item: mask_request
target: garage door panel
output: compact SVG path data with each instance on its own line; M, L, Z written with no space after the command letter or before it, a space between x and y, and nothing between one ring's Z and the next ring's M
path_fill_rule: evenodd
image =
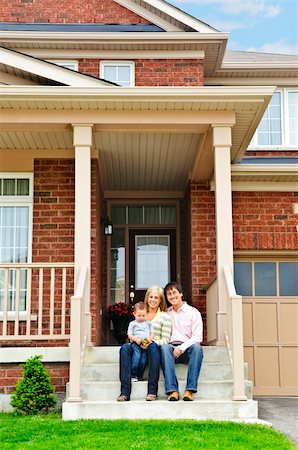
M281 385L284 387L289 387L293 386L293 387L297 385L298 375L298 349L294 347L281 347L281 353L280 357L281 361Z
M278 338L277 329L277 307L276 303L256 303L254 306L255 311L254 318L255 316L254 337L254 341L265 343L269 343L276 342Z
M298 338L298 304L281 302L280 307L280 338L283 343L296 343Z
M278 347L255 347L255 385L259 387L262 386L268 386L275 387L280 386L279 366L279 362ZM267 369L270 368L270 370Z

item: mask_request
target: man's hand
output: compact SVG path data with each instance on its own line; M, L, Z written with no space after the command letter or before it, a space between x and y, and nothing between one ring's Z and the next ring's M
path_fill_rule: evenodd
M182 355L182 350L177 347L175 347L173 351L173 352L175 359L176 359Z

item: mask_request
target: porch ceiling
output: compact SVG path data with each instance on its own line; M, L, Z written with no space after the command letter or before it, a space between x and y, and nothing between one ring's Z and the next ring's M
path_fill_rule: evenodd
M202 88L112 88L107 90L103 88L37 87L1 86L0 113L1 118L0 133L0 149L5 150L7 155L9 150L32 150L37 157L55 157L55 150L65 150L65 157L73 157L73 124L91 124L93 128L93 155L98 156L104 191L134 190L145 191L184 191L189 180L205 183L209 183L213 174L212 126L229 126L232 130L231 162L238 161L243 155L274 91L273 87L233 88Z

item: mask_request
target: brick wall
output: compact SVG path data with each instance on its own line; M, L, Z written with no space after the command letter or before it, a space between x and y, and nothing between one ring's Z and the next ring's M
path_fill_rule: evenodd
M59 23L101 23L114 24L116 23L145 24L150 23L112 0L89 0L84 2L81 0L62 0L58 2L54 2L47 0L15 0L11 2L4 0L0 0L0 12L1 21L6 22Z
M0 394L11 394L14 390L16 382L21 378L22 374L22 370L18 364L12 364L0 364ZM66 384L69 379L69 363L45 363L44 366L48 371L51 378L52 384L54 387L54 393L65 393L66 388Z
M151 59L149 60L135 60L135 82L137 86L204 86L204 79L203 60L174 59L158 60Z
M154 59L143 60L135 60L135 82L136 86L204 86L204 68L202 60L168 59L164 60ZM79 60L79 71L95 77L100 77L100 60L87 58Z
M298 248L298 235L296 230L297 216L293 214L293 204L298 202L298 193L286 192L277 193L273 192L233 192L233 200L234 250L293 250Z

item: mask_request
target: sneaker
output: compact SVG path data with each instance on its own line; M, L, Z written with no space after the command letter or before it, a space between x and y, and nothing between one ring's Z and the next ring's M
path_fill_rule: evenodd
M138 378L136 377L132 377L131 380L133 382L138 382Z

